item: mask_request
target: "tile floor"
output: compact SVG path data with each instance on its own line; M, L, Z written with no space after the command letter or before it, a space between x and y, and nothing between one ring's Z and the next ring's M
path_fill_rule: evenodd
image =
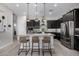
M52 50L53 52L53 54L51 55L56 56L79 56L79 51L69 49L62 45L59 41L55 39L54 42L54 47L56 47ZM19 46L16 40L15 40L12 45L11 45L0 50L0 56L18 56L18 53L17 54L19 47ZM34 51L33 56L39 56L37 52L35 52ZM50 53L46 52L45 51L45 56L50 56ZM25 56L25 53L21 53L19 56ZM27 56L31 56L31 52L30 50ZM41 54L40 56L42 56L42 51Z

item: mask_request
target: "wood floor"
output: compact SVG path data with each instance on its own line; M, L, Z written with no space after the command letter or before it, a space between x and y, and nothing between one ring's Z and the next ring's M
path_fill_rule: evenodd
M54 42L54 47L56 47L52 50L53 52L53 54L51 55L56 56L79 56L79 51L69 49L63 46L59 41L55 39ZM12 45L9 46L0 50L0 56L18 56L18 52L19 46L16 40L15 40ZM45 56L50 56L50 53L49 52L45 52ZM35 52L34 51L33 56L39 56L37 52ZM19 55L20 56L25 56L25 53L24 52ZM31 52L30 50L27 56L31 56ZM42 56L42 51L41 54L40 56Z

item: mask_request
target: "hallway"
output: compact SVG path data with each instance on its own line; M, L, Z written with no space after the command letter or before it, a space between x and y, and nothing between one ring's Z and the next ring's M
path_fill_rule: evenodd
M54 50L52 50L53 52L53 54L51 55L55 56L79 56L79 52L74 50L71 50L67 48L62 45L61 44L58 40L55 39L54 44ZM14 41L13 44L7 47L2 49L1 51L0 49L0 56L18 56L18 52L17 54L19 47L18 42L16 41ZM38 56L38 54L39 53L35 52L34 51L33 56ZM45 56L50 56L50 54L47 52L45 52ZM27 56L31 56L31 50L30 50ZM24 52L19 55L21 56L25 56L25 53ZM39 56L42 56L42 52L41 55Z

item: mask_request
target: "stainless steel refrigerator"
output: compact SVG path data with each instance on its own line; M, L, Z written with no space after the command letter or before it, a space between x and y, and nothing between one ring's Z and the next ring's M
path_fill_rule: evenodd
M61 43L65 46L72 49L74 48L74 22L72 21L67 21L62 23L61 24L61 34L62 40L61 38Z

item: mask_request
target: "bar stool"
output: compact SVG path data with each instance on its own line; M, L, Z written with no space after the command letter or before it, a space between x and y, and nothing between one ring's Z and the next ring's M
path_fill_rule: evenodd
M42 41L42 52L44 57L44 52L50 52L51 57L52 55L52 53L50 41L50 37L45 36ZM44 46L44 44L47 45L45 44L46 42L48 46Z
M39 56L40 54L40 48L39 37L37 36L33 36L32 39L32 45L31 56L33 52L37 52L38 52ZM34 46L34 43L37 43L38 45L39 46ZM38 47L37 51L36 50L35 48L35 51L34 51L34 47Z
M18 54L19 56L21 52L25 52L25 55L27 55L30 49L30 40L25 38L28 38L25 36L21 36L23 37L20 37L19 43L20 41L20 46L18 52ZM27 43L29 43L29 47L28 45L27 47ZM21 49L21 45L22 43L22 47ZM25 43L26 45L26 46L24 45ZM28 47L28 49L26 48Z

